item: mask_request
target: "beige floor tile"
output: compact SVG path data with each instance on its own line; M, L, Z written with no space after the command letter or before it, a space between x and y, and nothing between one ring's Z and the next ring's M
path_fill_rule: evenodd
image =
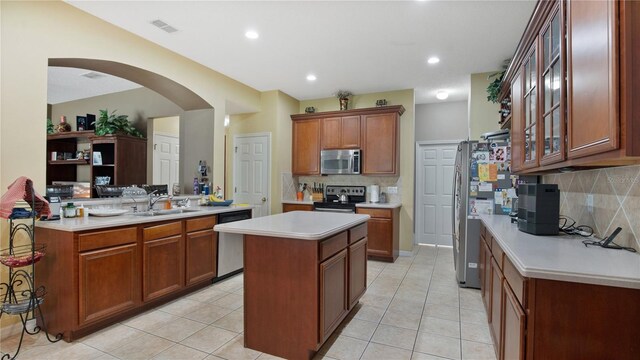
M321 348L321 354L336 359L342 360L359 359L362 355L368 343L365 341L356 339L346 336L339 336L334 339L329 339L326 347ZM329 342L331 340L335 340L333 341Z
M459 294L459 290L457 287L451 286L447 286L436 283L432 283L428 291L432 291L436 292L453 296L457 296Z
M262 353L258 358L258 360L284 360L284 358L279 357L272 355L264 353Z
M380 281L376 279L371 285L367 287L367 290L366 290L368 294L383 295L394 295L399 285L384 285L378 282Z
M184 318L176 318L172 322L148 331L149 333L175 342L180 342L208 325Z
M463 340L462 343L462 359L477 360L495 360L496 357L493 345Z
M460 338L460 325L459 321L454 321L442 319L434 317L423 317L420 326L420 332L428 332L432 333L456 338Z
M385 295L380 295L365 293L360 300L361 303L372 306L380 308L384 308L386 309L389 305L393 298L393 294Z
M94 359L95 360L117 360L119 359L109 354L104 353L103 355Z
M417 288L425 290L429 288L430 280L426 279L418 278L409 277L411 278L405 278L401 284L409 286L413 286Z
M250 349L244 347L244 339L242 335L239 335L230 341L225 344L212 354L226 359L243 360L252 360L258 358L261 354L261 352Z
M160 310L151 310L128 320L123 322L122 324L131 327L147 332L154 329L161 327L170 323L180 318L179 317Z
M176 344L171 347L165 350L153 357L153 360L178 360L176 359L185 360L200 360L206 358L209 354L194 349L180 344Z
M234 311L234 310L222 307L214 304L208 303L204 303L199 306L192 312L188 314L184 315L184 317L189 319L210 325L211 324Z
M481 324L487 324L488 320L487 315L484 309L480 311L462 308L460 310L460 320L461 322Z
M388 310L381 321L382 324L414 330L418 330L421 318L420 314L413 313L409 312L399 312Z
M223 290L221 291L233 292L243 287L243 280L239 278L235 277L234 277L221 282L217 283L214 285L216 289Z
M46 358L54 354L65 350L75 345L61 341L55 343L42 344L34 343L23 343L17 355L17 360L38 360ZM17 345L13 346L5 346L3 340L2 348L3 352L6 351L11 356L15 355L18 348ZM25 335L25 341L28 336L30 335Z
M121 324L117 324L113 326L90 335L82 339L81 342L92 347L105 352L110 353L130 342L138 339L145 335L144 332Z
M238 334L211 325L199 331L182 341L180 343L186 346L209 353L212 353L227 342L234 338Z
M395 347L374 343L369 343L362 356L360 360L379 360L383 359L388 360L410 360L411 358L412 352L409 350L402 349Z
M230 309L235 310L243 306L243 296L241 295L234 294L230 294L226 296L212 302L215 305L226 308Z
M413 352L411 359L412 360L440 360L447 359L442 357L431 355L418 352Z
M381 320L386 310L386 309L360 303L360 308L355 310L354 318L367 321L379 323Z
M174 343L166 339L149 334L146 334L141 337L120 347L115 350L110 352L110 354L124 360L133 359L149 359L172 346Z
M217 356L211 355L207 356L204 360L226 360L228 359L224 359Z
M409 300L414 299L424 299L427 294L427 289L421 289L409 286L401 285L395 294L394 298Z
M426 332L419 332L417 338L414 350L418 352L453 359L461 359L461 344L459 339L438 335Z
M465 323L461 323L461 339L466 340L491 344L493 343L491 337L489 328L487 323L483 324Z
M460 307L463 308L473 310L480 311L484 310L484 305L480 296L466 296L461 293L460 300Z
M214 301L229 294L228 292L222 290L215 287L215 285L203 289L199 291L189 295L185 298L191 300L203 302L209 302Z
M377 328L371 341L376 343L393 346L409 350L412 350L416 340L417 331L380 324Z
M54 352L49 355L51 359L78 360L91 360L99 358L106 354L101 351L89 346L79 342L76 342L69 345L72 345L58 351ZM18 357L18 359L22 359L22 357Z
M460 321L460 309L457 307L440 304L431 304L427 303L423 312L423 317L434 317L447 320L456 321Z
M391 302L389 306L388 311L392 311L402 313L408 313L412 314L421 315L423 310L424 303L424 299L398 299L394 298L392 302Z
M340 329L340 334L362 340L369 341L373 335L379 323L370 322L353 318L344 322L348 322L345 326Z
M203 304L198 301L190 300L186 298L180 299L167 304L159 308L159 310L178 316L183 316L193 312L200 306Z
M458 296L454 296L446 294L430 291L427 296L426 304L439 304L448 306L459 307L459 301Z
M213 323L213 325L224 329L238 333L242 332L244 329L244 313L242 309L236 310L218 320Z

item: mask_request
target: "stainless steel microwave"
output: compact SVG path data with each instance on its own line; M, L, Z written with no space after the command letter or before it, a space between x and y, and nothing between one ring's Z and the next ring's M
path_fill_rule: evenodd
M347 150L321 150L321 174L325 175L336 174L360 174L361 168L361 150L357 149L351 149Z

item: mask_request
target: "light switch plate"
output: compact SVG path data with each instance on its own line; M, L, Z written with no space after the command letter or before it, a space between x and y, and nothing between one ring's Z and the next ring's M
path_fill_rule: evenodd
M398 187L396 186L391 186L387 187L387 190L388 194L397 194L398 192Z
M587 194L586 199L586 203L587 209L589 213L593 213L593 194Z

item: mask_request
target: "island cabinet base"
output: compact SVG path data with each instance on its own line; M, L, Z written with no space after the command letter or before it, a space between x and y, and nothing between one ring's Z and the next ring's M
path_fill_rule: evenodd
M353 308L366 289L366 262L367 224L365 223L319 241L249 235L244 235L244 330L245 347L288 359L311 359Z

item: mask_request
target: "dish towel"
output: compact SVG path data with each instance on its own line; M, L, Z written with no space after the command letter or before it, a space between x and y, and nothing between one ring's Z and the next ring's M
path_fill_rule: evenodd
M51 212L47 201L33 189L33 184L32 180L23 176L14 181L12 184L7 187L8 191L0 198L0 218L8 219L11 215L16 202L21 201L27 202L32 209L39 216L49 216ZM35 204L32 204L33 196L35 196Z

